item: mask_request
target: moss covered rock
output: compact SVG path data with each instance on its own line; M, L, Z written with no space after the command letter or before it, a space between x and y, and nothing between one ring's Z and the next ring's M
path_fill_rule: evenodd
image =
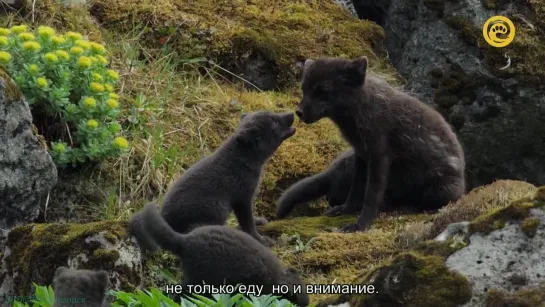
M374 45L379 44L383 37L383 30L374 23L361 22L345 9L331 1L309 2L276 1L272 3L259 1L250 3L239 0L220 1L216 0L184 1L150 0L141 1L125 0L112 2L107 0L95 0L89 1L88 13L66 7L53 0L47 0L40 4L42 19L57 14L71 22L77 16L83 15L87 20L91 17L103 27L113 31L130 32L134 30L135 22L141 29L142 39L151 49L166 46L174 48L179 56L186 59L204 57L212 59L246 79L252 84L266 90L291 86L295 79L294 63L298 59L326 55L356 57L364 54L369 56L374 65L383 66L384 62L380 54L375 53ZM77 27L92 30L94 22L89 22L89 25Z
M80 269L105 270L109 273L110 280L113 289L131 291L141 283L141 262L138 247L128 238L126 222L99 222L86 224L30 224L12 229L9 233L0 273L0 286L1 292L16 295L27 295L31 292L32 282L42 285L51 284L56 268L60 266L67 266Z
M350 306L412 306L416 307L435 306L458 306L467 302L471 297L471 289L466 278L460 274L449 270L445 265L442 257L433 255L429 256L415 253L401 253L390 262L375 269L356 282L360 285L373 285L376 292L365 294L342 295L335 300L318 304L318 306L326 306L330 304L349 302Z
M489 211L506 207L513 201L532 194L536 191L536 187L524 181L504 180L498 180L491 184L479 187L472 190L463 196L458 201L449 204L443 208L441 208L434 218L428 238L433 238L443 231L450 224L465 221L470 221Z
M486 307L507 307L512 306L529 307L533 306L537 307L541 307L545 306L545 284L542 284L539 286L527 288L512 292L508 292L500 289L493 289L489 290L486 302Z
M471 305L488 306L540 306L530 303L540 296L531 296L530 293L535 293L535 287L542 285L545 269L545 262L541 258L542 247L545 242L545 201L541 201L538 193L511 202L508 206L483 215L474 220L469 224L467 236L469 244L447 258L446 265L467 277L471 282L474 295L471 299ZM521 293L529 294L526 301L521 299ZM521 305L514 304L519 301Z

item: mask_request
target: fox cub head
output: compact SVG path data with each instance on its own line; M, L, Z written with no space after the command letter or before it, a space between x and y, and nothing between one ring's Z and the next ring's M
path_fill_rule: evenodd
M267 111L259 111L255 112L242 114L240 123L235 134L236 141L241 145L251 147L252 151L268 156L272 155L282 143L286 139L294 135L296 129L292 126L294 122L294 114L290 112L284 113L278 113Z
M351 103L361 92L365 83L368 61L366 57L362 57L354 60L350 60L339 58L321 58L316 60L308 59L298 64L303 67L303 74L302 87L303 97L296 110L296 114L304 123L311 124L325 117L332 117L337 113L345 111L347 104Z
M108 274L102 270L98 271L88 270L72 269L62 266L56 269L53 280L53 286L57 300L54 307L62 307L76 304L73 300L82 306L99 307L103 305L106 293L109 283Z

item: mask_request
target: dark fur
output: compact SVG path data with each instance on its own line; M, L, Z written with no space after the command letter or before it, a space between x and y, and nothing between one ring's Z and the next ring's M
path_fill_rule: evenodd
M261 111L243 115L236 131L211 155L202 159L191 167L174 183L166 194L161 210L162 216L173 229L180 233L186 233L199 226L206 225L224 225L231 211L234 211L241 229L251 235L256 239L266 245L272 245L270 239L260 236L257 231L256 224L266 223L265 219L260 218L255 221L252 211L254 196L257 192L263 167L285 139L289 138L295 133L293 113L276 113L265 111ZM139 214L135 214L130 222L132 232L143 249L155 250L157 246L146 234L146 229L142 227L142 221Z
M395 89L382 80L367 74L368 59L363 57L356 60L347 60L339 58L325 58L305 61L302 84L303 96L296 112L303 122L310 124L327 117L333 121L356 152L355 171L350 191L344 205L331 208L328 215L349 214L361 211L358 222L344 227L342 231L351 232L366 229L373 223L379 209L385 204L385 195L396 205L401 203L422 209L437 209L458 198L465 193L465 162L463 150L454 132L442 116L436 111L416 98Z
M197 228L187 234L181 234L173 230L160 215L154 203L150 203L142 210L144 225L149 233L161 247L172 252L179 257L183 273L182 286L187 285L232 285L242 284L247 285L263 285L263 294L272 294L272 285L302 285L303 290L306 286L295 269L285 269L275 254L246 233L226 226L205 226ZM308 305L309 299L307 294L295 294L290 292L284 297L300 306ZM184 294L188 294L187 290Z
M108 274L104 271L99 271L72 269L62 266L56 269L53 281L53 288L55 293L56 301L53 307L59 307L78 306L85 307L98 307L107 306L104 300L109 283ZM79 300L81 304L77 304L68 300L69 299Z
M276 211L276 218L284 218L299 204L305 203L316 199L325 195L330 208L344 204L347 196L350 190L350 186L354 173L355 154L353 150L348 150L337 157L330 165L327 169L320 173L303 179L289 187L282 195L279 200L279 204Z

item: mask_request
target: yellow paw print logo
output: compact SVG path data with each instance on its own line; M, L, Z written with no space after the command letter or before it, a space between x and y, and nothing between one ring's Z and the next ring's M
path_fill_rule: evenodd
M483 35L485 39L491 46L498 47L504 47L508 45L513 41L515 34L515 27L512 21L506 17L502 16L493 16L486 21L483 27Z

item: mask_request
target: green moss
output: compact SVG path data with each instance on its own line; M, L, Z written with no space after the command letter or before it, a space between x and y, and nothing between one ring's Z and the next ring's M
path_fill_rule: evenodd
M445 22L453 28L458 31L458 35L461 39L467 43L472 46L477 46L478 42L479 42L479 38L482 38L482 30L471 22L467 17L461 16L450 16L445 18Z
M182 274L178 258L172 254L167 252L156 252L146 257L143 267L143 276L147 276L143 281L142 287L148 289L152 287L160 288L167 284L171 284L173 283L178 284L181 279Z
M522 231L528 236L530 237L534 237L537 231L537 227L539 226L539 219L537 218L527 218L522 221L522 222L520 226Z
M530 197L526 197L513 202L508 206L504 208L494 210L475 219L469 226L470 233L480 232L481 233L489 233L502 227L507 221L514 220L521 220L526 218L529 214L530 209L537 207L541 205L539 202L532 202Z
M528 5L519 3L512 0L483 0L483 5L487 8L497 10L506 8L509 3L520 7L521 11L528 13L521 18L518 12L512 15L507 15L508 18L512 20L516 28L516 34L514 39L508 46L500 48L490 46L485 40L482 33L482 25L474 25L468 18L461 16L451 16L445 17L445 22L453 28L457 30L461 39L465 41L468 45L478 47L482 54L485 63L488 64L488 69L497 76L504 78L516 76L524 82L529 82L542 84L545 79L545 68L541 65L545 60L545 38L541 34L545 29L545 3L542 1L532 1ZM500 70L507 62L506 54L509 56L512 64L509 68ZM532 26L528 25L529 22Z
M110 243L115 244L117 243L118 238L115 234L111 233L107 233L105 234L104 235L104 236Z
M23 95L16 85L15 85L10 76L8 72L3 69L0 69L0 77L2 80L4 88L4 92L5 94L8 99L9 100L4 103L8 103L11 101L20 100L23 96Z
M449 70L445 71L440 74L438 72L439 68L434 69L435 73L431 74L432 80L438 80L438 85L434 94L434 102L441 108L449 110L453 106L461 102L463 104L470 104L476 99L476 90L485 84L486 80L473 75L468 75L462 70L460 66L451 63Z
M536 191L533 197L533 200L536 201L545 202L545 186L540 186Z
M545 307L545 283L542 283L541 285L529 288L522 289L517 291L510 292L500 289L492 289L488 290L487 295L486 307L506 307L510 306L531 307Z
M505 221L503 220L497 220L492 224L492 228L495 230L498 230L503 228L505 225Z
M414 250L424 255L433 256L438 256L446 258L461 248L464 245L454 244L453 245L451 240L443 242L434 241L432 240L428 240L416 246Z
M169 45L175 48L182 58L208 57L235 71L239 68L239 64L248 58L258 55L270 63L281 86L290 86L295 79L293 65L298 58L318 57L324 55L354 57L365 55L369 56L372 63L382 66L385 62L376 54L371 46L383 38L383 29L371 22L360 21L334 3L325 1L311 3L305 2L293 3L288 1L256 2L249 4L245 1L237 0L222 1L212 0L193 1L183 0L177 2L149 0L142 1L122 0L113 2L106 0L92 0L90 14L108 29L124 32L133 31L135 23L146 26L143 32L142 41L152 48L161 47L162 38L169 38ZM70 15L61 8L55 7L57 11Z
M88 237L104 232L121 239L127 237L127 222L118 222L109 221L85 224L30 224L12 229L8 236L7 245L12 253L6 257L7 267L10 275L14 275L14 287L17 295L26 295L30 289L33 276L43 276L46 284L50 284L56 268L62 265L66 265L69 258L81 254L88 255L88 261L83 263L79 269L104 269L110 271L119 269L113 265L119 258L119 253L114 250L104 250L98 242L85 242ZM132 285L122 290L131 291L139 283L140 276L127 274L120 278L126 278L126 285Z
M326 232L341 228L347 224L355 222L357 220L357 216L341 216L335 217L318 216L314 217L305 217L272 221L267 224L258 227L259 231L264 234L273 237L278 237L283 233L290 235L297 233L303 239L307 240L317 235L321 232Z
M373 270L354 283L368 285L374 285L376 293L365 295L343 295L330 302L321 303L317 306L327 306L327 303L340 303L348 300L351 306L397 306L401 304L403 306L416 307L439 306L443 307L457 306L468 302L471 297L471 288L466 278L457 272L451 271L445 266L443 257L434 256L426 256L416 253L401 253L390 262Z

